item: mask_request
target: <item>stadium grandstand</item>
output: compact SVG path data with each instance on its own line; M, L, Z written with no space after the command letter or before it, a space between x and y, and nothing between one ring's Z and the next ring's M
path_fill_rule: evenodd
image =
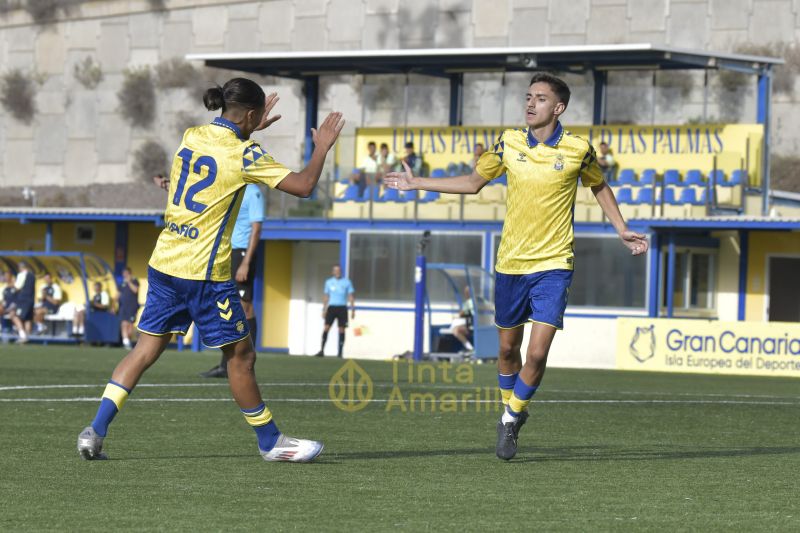
M625 45L395 51L252 53L189 55L186 59L212 67L303 80L307 132L317 124L320 80L345 74L362 77L366 92L370 76L394 75L407 103L410 74L448 80L448 124L358 127L351 138L344 140L313 198L290 205L284 195L267 197L267 217L262 228L263 253L257 268L256 309L265 326L256 343L260 350L301 354L314 352L322 325L310 318L319 314L318 289L330 264L341 263L360 286L358 335L347 347L355 357L383 358L411 349L412 341L405 332L413 328L413 249L421 232L432 231L431 260L472 264L492 272L506 206L506 184L502 176L474 196L404 192L382 188L379 175L360 176L369 143L386 146L399 162L407 142L415 143L425 175L444 178L470 169L475 145L490 146L504 125L465 125L463 104L471 74L486 72L501 77L542 69L585 75L593 80L591 124L567 128L614 155L606 177L632 227L649 235L653 246L647 262L629 263L611 236L614 232L588 189L579 186L574 208L576 262L594 265L594 272L577 270L567 314L572 329L604 337L601 349L585 350L580 343L589 336L577 335L554 348L553 360L564 366L615 367L616 329L607 325L622 317L710 318L725 321L800 321L792 304L770 306L767 301L790 302L797 297L786 277L793 259L777 259L799 248L800 196L771 189L769 179L772 68L783 61L775 58L635 44ZM608 73L622 69L671 71L728 70L747 73L758 90L752 123L641 125L608 123ZM163 222L161 210L5 208L0 210L6 253L31 248L31 243L41 243L44 258L55 250L82 251L104 259L117 277L127 263L145 284L147 250L130 244L154 241ZM459 303L452 296L434 287L431 321L445 325ZM591 281L598 273L607 282L601 287ZM769 294L779 286L786 299Z

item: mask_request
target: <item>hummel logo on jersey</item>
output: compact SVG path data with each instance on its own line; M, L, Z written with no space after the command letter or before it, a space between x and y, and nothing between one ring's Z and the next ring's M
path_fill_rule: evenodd
M519 152L518 155L517 161L520 162L526 162L527 160L526 156L523 152Z

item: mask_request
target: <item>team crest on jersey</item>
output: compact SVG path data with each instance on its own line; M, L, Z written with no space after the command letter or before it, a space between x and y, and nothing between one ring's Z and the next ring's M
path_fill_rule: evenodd
M236 324L236 329L238 333L243 333L244 329L244 325L242 321L240 319Z
M554 165L554 170L559 171L563 170L564 166L564 159L563 155L559 153L556 157Z
M517 161L520 162L526 162L526 156L523 152L519 152L518 154Z

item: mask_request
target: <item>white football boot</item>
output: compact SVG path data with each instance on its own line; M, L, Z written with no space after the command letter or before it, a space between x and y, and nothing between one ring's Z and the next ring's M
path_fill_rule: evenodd
M273 448L269 451L258 450L265 461L304 462L309 462L316 458L323 450L323 445L321 442L303 439L297 439L281 434Z

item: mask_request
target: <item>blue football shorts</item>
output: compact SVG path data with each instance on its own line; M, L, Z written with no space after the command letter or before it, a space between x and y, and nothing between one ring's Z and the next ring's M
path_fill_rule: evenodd
M546 324L558 329L563 329L563 318L573 274L573 270L555 269L530 274L518 275L495 273L495 323L499 328L508 329L517 327L529 321Z
M250 334L240 299L233 281L220 282L200 280L189 280L167 275L148 266L148 287L145 305L137 328L143 333L159 336L171 334L185 334L193 321L196 325L202 342L208 347L217 348L243 340Z

